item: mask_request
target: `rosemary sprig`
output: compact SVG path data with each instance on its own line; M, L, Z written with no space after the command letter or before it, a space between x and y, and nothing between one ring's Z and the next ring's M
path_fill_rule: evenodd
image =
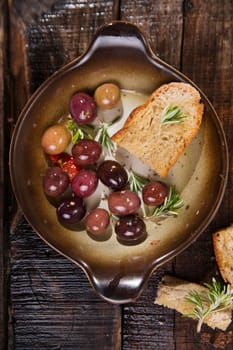
M95 137L95 140L101 144L102 146L106 148L106 149L110 156L111 155L113 154L116 148L116 146L114 142L112 140L108 132L108 124L103 123L101 127L98 128L97 133Z
M75 122L75 120L71 119L69 120L68 125L68 129L71 131L72 135L72 143L75 144L79 140L86 138L90 139L94 139L100 143L103 147L107 149L109 155L113 155L113 153L116 149L116 145L112 140L110 136L108 131L109 127L119 120L120 117L118 115L112 122L108 123L103 123L98 127L93 126L95 125L89 124L81 125Z
M102 123L100 127L96 129L97 131L95 138L95 140L101 144L107 151L110 156L112 156L116 149L116 145L112 140L108 130L112 125L118 121L120 117L118 115L112 122L108 123Z
M177 216L181 208L184 204L183 200L180 197L173 186L170 186L168 195L166 197L163 203L160 205L154 208L151 213L147 213L147 218L149 218L157 216Z
M222 286L219 281L218 283L215 278L212 278L212 284L205 283L204 285L208 288L200 292L195 291L191 291L185 299L185 300L193 305L194 309L192 313L184 315L185 316L199 320L198 321L197 328L197 332L200 332L203 323L207 316L214 312L227 309L232 308L233 302L233 292L229 284Z
M128 180L129 186L131 191L136 192L138 192L142 190L142 189L148 181L149 180L137 174L131 170L132 171L128 171Z
M73 144L77 143L77 141L85 138L92 139L93 139L93 136L91 132L93 132L94 128L92 125L88 124L84 125L80 125L76 123L73 119L70 119L68 125L68 129L71 131L72 135L72 142Z
M182 123L185 118L187 118L187 116L182 113L178 106L168 105L163 111L161 117L161 123L162 125L178 123Z

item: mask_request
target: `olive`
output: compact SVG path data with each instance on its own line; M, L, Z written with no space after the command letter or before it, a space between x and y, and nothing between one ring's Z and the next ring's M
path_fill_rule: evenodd
M95 235L101 234L105 232L110 222L109 215L108 211L102 208L95 208L89 213L86 219L86 226L87 230L93 234L97 234Z
M122 190L124 191L119 191L113 192L109 195L108 199L108 203L109 209L113 214L117 215L122 216L134 213L138 212L137 211L140 207L141 202L139 197L136 193L129 190Z
M110 109L112 108L119 102L120 98L120 91L119 87L115 84L111 83L106 83L101 85L95 90L94 97L95 101L98 107L105 109Z
M73 192L78 196L83 198L86 197L90 196L96 189L98 184L98 177L97 177L95 172L91 170L86 169L82 169L76 174L71 183L71 187Z
M70 112L74 120L79 124L84 125L90 123L96 118L97 114L96 104L93 98L93 97L86 93L82 92L76 92L72 97L70 101Z
M43 189L45 193L49 196L54 197L58 196L65 192L68 187L69 183L69 177L67 173L59 167L55 166L53 167L49 167L46 172L43 178Z
M65 126L58 124L57 124L48 128L44 133L41 140L41 145L44 150L47 154L54 155L64 152L67 147L69 144L71 139L71 135L67 128Z
M84 203L82 198L75 196L69 197L71 198L66 199L58 206L57 211L57 215L58 219L65 223L70 224L74 224L80 222L83 217L85 216L86 210Z
M76 163L80 166L84 166L89 165L95 162L99 159L100 156L102 151L102 147L101 146L97 141L89 139L82 139L75 144L72 149L72 153L75 163Z
M121 217L116 223L115 227L115 231L117 236L119 240L129 243L134 243L142 240L146 237L147 233L146 230L146 226L143 220L141 219L136 215L129 215L127 216Z
M151 206L157 206L162 204L167 196L169 192L169 190L167 186L163 183L158 181L154 181L145 185L142 191L142 195L143 201L146 205Z
M121 164L116 161L111 160L107 160L103 162L102 162L99 167L97 171L97 174L101 181L107 186L114 190L119 190L123 188L126 184L128 180L128 176L127 173Z

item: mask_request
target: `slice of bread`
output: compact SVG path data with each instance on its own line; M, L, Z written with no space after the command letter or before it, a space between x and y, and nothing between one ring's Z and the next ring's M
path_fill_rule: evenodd
M232 225L225 228L219 230L213 234L213 243L216 260L220 272L222 277L225 282L230 284L233 289L233 225Z
M118 146L123 148L138 158L146 164L159 175L162 177L166 177L169 170L176 162L197 132L201 123L204 107L200 100L200 94L194 87L189 84L180 82L174 82L163 85L153 92L146 103L134 109L127 119L122 129L117 132L112 138ZM178 107L182 114L186 116L181 123L167 124L161 124L161 115L167 107Z
M165 275L162 280L158 288L157 295L155 299L155 304L161 305L175 310L184 315L188 314L193 312L194 306L190 303L184 300L188 295L188 293L195 290L199 292L207 288L199 284L195 283L188 282L169 275ZM213 329L217 328L221 330L225 331L231 322L232 311L230 307L227 309L223 310L209 314L204 321L207 325Z

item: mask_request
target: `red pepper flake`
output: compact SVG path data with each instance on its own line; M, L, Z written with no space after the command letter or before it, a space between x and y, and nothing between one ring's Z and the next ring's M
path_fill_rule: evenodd
M56 165L60 166L61 164L64 160L65 159L70 156L66 153L61 153L59 154L53 155L49 155L50 161L55 165Z
M61 165L61 168L67 172L70 179L70 181L72 181L76 174L81 170L78 165L76 165L72 156L70 156L69 159L65 160Z
M155 246L161 241L159 240L154 240L150 242L150 245Z
M66 153L61 153L57 155L51 155L49 156L51 161L54 165L60 166L64 171L66 171L70 179L70 181L72 181L75 175L80 171L80 167L77 164L76 165L72 156Z

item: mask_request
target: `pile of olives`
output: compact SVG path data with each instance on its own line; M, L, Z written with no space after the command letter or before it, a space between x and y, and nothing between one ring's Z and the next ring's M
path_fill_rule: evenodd
M142 196L130 190L128 182L128 174L124 167L116 160L103 158L103 146L93 139L84 138L71 145L71 133L66 124L59 123L46 129L41 140L41 145L48 159L49 166L43 177L43 189L48 198L60 198L56 210L58 220L64 224L76 224L83 221L88 232L94 235L101 235L107 230L113 217L115 233L121 242L137 242L146 237L146 226L143 219L139 215L142 200L148 206L161 205L168 193L168 187L163 183L156 181L148 182L142 190ZM119 103L121 96L119 87L115 84L107 83L98 87L92 96L84 92L78 92L73 95L70 101L70 115L78 125L86 125L92 123L98 116L98 109L112 109ZM100 182L108 188L109 192L107 199L108 210L100 207L89 210L84 200L95 192Z

